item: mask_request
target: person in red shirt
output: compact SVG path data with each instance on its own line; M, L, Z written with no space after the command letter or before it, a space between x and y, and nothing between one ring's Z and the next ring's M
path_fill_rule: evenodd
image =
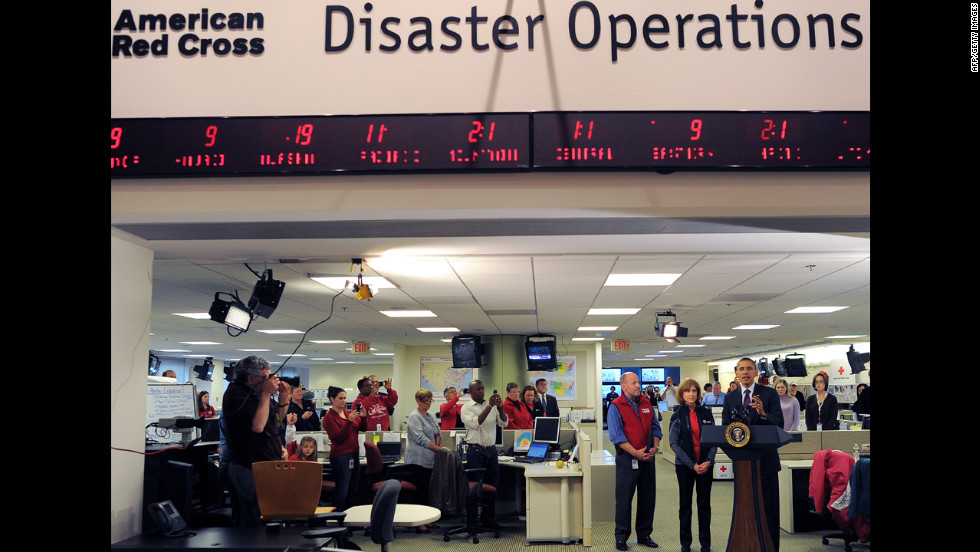
M316 440L310 436L304 436L300 441L297 449L295 453L289 457L289 461L317 461L317 449Z
M358 429L361 422L361 405L355 406L350 415L346 410L346 392L341 388L330 386L328 390L328 397L331 402L331 408L324 414L322 424L331 442L329 457L331 470L335 484L333 503L337 511L343 511L353 503L357 495L360 471Z
M363 408L364 414L361 423L361 431L388 431L390 427L390 418L389 409L393 409L398 401L398 395L392 387L392 380L388 379L384 384L370 378L363 378L357 383L360 393L353 403L355 408L359 405ZM387 389L387 393L381 395L378 391L382 386Z
M215 410L213 406L209 405L209 393L206 391L200 391L198 398L198 416L204 418L215 418Z
M521 397L521 388L519 384L512 382L506 386L507 397L503 402L503 408L509 420L508 425L503 428L507 430L516 429L533 429L533 420L532 411L528 409Z
M449 387L444 390L444 395L448 402L441 405L439 414L440 422L440 429L445 430L451 430L456 428L462 406L459 402L460 396L455 387Z

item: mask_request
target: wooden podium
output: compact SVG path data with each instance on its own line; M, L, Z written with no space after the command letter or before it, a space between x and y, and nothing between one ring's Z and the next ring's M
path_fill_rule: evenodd
M760 458L768 451L783 446L791 441L792 437L780 427L763 425L746 425L736 422L726 426L706 426L701 428L701 446L719 447L734 461L735 487L732 521L726 552L776 552L771 538L765 514L761 488Z

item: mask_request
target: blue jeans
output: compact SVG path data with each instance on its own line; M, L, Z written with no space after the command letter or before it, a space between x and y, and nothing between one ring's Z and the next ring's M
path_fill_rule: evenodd
M331 472L335 485L333 497L333 504L337 511L344 511L349 507L354 505L359 491L360 469L359 455L355 453L330 459Z

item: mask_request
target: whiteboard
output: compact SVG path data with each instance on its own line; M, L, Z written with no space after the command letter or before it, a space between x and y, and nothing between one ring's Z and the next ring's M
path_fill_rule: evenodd
M196 386L192 384L157 384L149 383L147 387L146 416L146 425L156 422L163 418L182 416L197 417L196 398ZM176 439L162 439L154 434L154 439L158 441L179 441L179 435L175 433Z

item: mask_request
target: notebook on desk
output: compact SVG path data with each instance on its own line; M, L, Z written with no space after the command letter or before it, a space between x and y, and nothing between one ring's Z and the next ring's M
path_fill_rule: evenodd
M514 458L513 462L532 463L544 462L548 449L548 443L532 443L529 448L525 456L518 456Z
M401 458L401 440L391 442L381 441L377 443L378 448L381 454L383 463L393 463L398 462Z

